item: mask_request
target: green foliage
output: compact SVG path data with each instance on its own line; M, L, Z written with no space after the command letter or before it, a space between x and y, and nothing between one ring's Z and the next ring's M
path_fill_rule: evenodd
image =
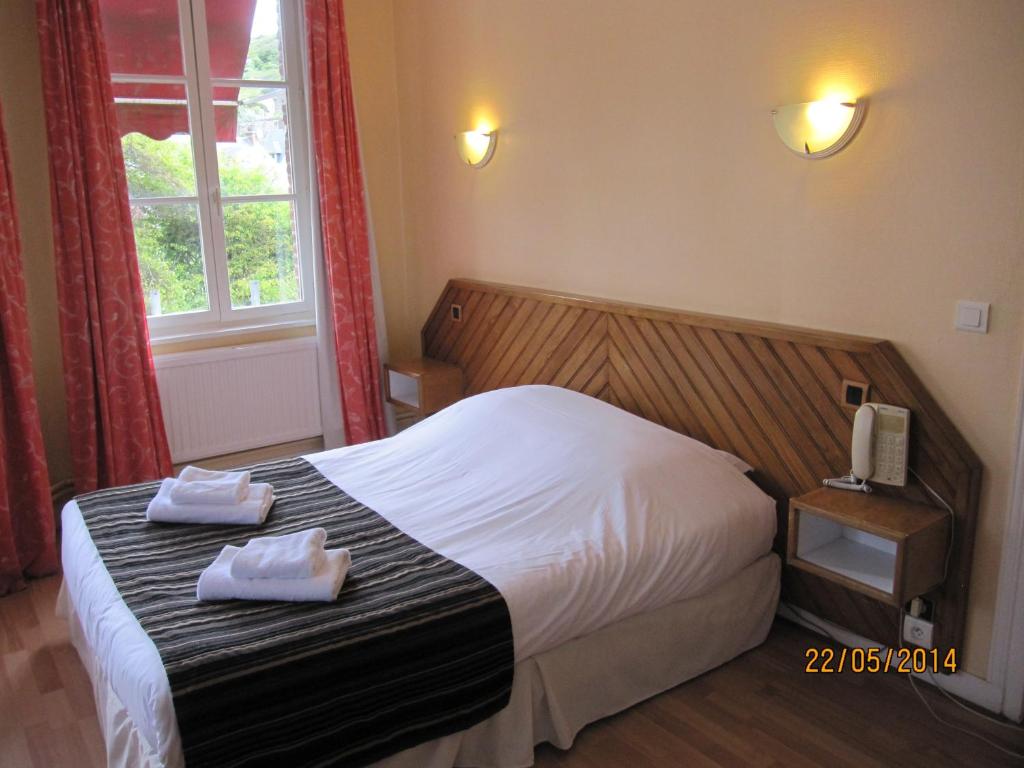
M135 133L123 139L125 162L133 204L133 219L141 273L149 312L155 312L150 295L159 291L161 315L206 309L208 305L196 203L146 204L137 198L195 196L190 142L182 136L159 142ZM255 202L224 205L224 232L228 261L228 276L232 305L237 308L251 304L251 281L259 281L260 304L294 301L300 299L295 249L292 205L287 202ZM271 159L261 160L254 150L240 152L222 151L218 153L222 188L231 195L267 194L277 191L276 169Z
M122 145L131 198L151 197L193 196L197 193L190 144L184 136L173 137L165 142L157 142L141 134L130 134L122 139Z
M152 293L159 292L160 314L202 310L208 307L205 285L196 206L192 204L160 205L135 205L131 208L141 275L149 314L157 313L152 301Z
M280 60L280 43L277 35L269 35L265 36L257 36L251 40L245 67L243 78L249 80L269 80L276 81L282 79Z
M263 202L225 205L225 228L229 263L228 267L232 305L236 307L250 304L250 281L258 279L260 286L260 303L266 304L300 300L296 273L295 254L291 204L286 202Z

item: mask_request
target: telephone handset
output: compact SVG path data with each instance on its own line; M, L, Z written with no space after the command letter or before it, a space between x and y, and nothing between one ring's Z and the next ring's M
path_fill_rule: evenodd
M910 410L901 407L876 403L866 403L859 408L855 415L851 450L852 468L849 476L825 481L825 486L870 492L867 480L886 485L906 486Z

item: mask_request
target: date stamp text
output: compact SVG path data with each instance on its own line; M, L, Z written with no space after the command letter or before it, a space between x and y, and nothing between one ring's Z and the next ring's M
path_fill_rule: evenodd
M821 674L850 672L857 673L874 673L894 671L902 673L955 673L958 667L956 649L947 650L915 648L888 649L856 647L852 648L808 647L805 652L805 673Z

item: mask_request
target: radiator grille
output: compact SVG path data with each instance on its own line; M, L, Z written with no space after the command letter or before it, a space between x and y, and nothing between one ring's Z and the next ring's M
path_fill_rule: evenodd
M322 434L316 342L312 337L284 341L155 356L155 367L173 462L177 463L262 447L316 436Z

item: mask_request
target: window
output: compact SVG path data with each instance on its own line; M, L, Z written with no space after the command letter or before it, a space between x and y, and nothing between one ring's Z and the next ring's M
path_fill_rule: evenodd
M309 174L298 0L99 0L127 175L133 224L151 333L155 338L281 322L310 322L313 316Z

